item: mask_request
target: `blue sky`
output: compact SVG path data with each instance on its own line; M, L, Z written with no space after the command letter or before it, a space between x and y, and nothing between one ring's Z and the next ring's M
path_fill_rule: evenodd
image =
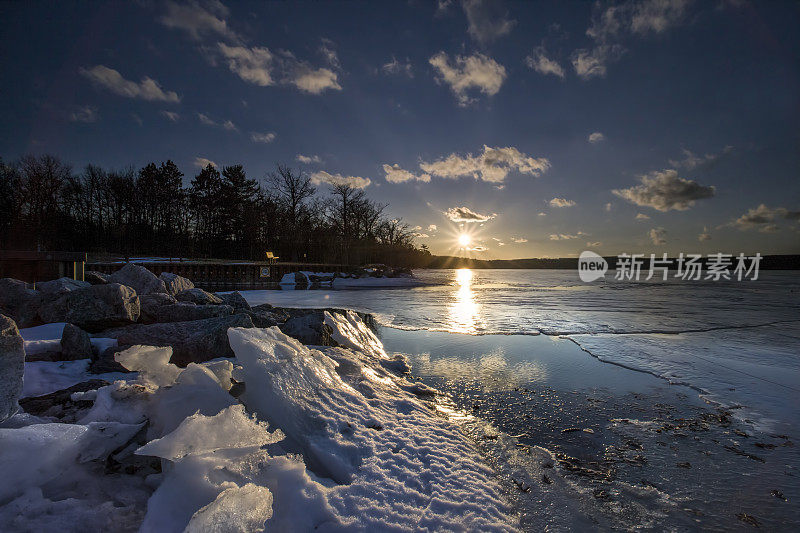
M221 166L241 162L251 177L260 177L280 161L303 169L319 182L346 180L388 206L388 212L407 221L435 253L459 253L488 258L570 256L588 248L607 255L637 252L800 253L800 10L797 3L654 1L605 2L451 2L255 2L3 3L0 54L0 154L7 162L27 153L55 153L79 169L89 162L117 168L173 159L190 180L206 159ZM473 236L468 250L458 250L455 237L463 231Z

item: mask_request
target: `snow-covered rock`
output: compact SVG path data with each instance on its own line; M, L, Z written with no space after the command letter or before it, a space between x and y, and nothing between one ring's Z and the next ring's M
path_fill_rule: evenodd
M36 283L36 288L44 297L51 298L63 294L70 291L87 287L91 285L89 282L81 281L66 277L62 277L55 280Z
M88 331L97 331L102 329L136 322L140 314L140 304L137 294L131 287L114 283L110 283L106 285L95 285L67 292L55 300L44 304L39 310L39 316L45 322L68 322L76 325Z
M184 366L192 362L204 362L215 358L233 356L226 333L229 327L253 327L252 321L248 315L237 314L223 317L192 321L149 324L138 324L105 331L97 335L107 338L115 338L120 346L144 345L157 346L171 346L173 350L172 362L180 366Z
M25 355L22 336L20 335L15 322L10 318L4 315L0 315L0 424L18 411L18 400L22 391Z
M28 284L22 281L10 278L2 278L0 281L0 311L13 319L20 328L30 327L39 323L38 311L41 304L41 295L36 291L30 288Z
M169 294L173 296L184 290L195 288L192 281L186 278L176 274L162 271L159 277L164 283Z
M77 326L68 323L64 327L60 343L62 360L74 360L91 358L93 354L92 346L90 338L88 334Z
M185 302L199 305L210 304L222 304L223 300L219 297L200 288L193 288L184 290L176 294L175 297L179 302Z
M180 302L175 304L164 305L157 308L155 317L155 321L161 323L190 321L221 317L231 315L235 309L228 305L216 305L210 304L198 305Z
M167 293L167 289L165 283L149 270L142 266L131 263L127 263L124 267L112 274L109 278L110 282L126 285L133 288L137 294L141 295L153 293Z

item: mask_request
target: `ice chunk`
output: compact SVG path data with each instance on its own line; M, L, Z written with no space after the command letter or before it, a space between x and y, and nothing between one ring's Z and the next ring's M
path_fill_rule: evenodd
M367 327L358 315L352 311L348 310L345 315L338 313L333 313L325 312L325 324L329 325L332 329L331 338L341 346L361 351L366 354L381 358L387 358L382 344L373 331Z
M80 439L87 430L86 426L69 424L50 423L37 424L15 429L0 429L0 470L3 480L0 484L0 501L20 495L28 488L36 487L54 478L74 464L80 450Z
M231 487L221 492L214 501L195 513L186 527L185 533L227 532L234 533L238 532L245 533L253 531L259 531L264 528L264 522L272 516L272 495L267 488L250 483L240 487Z
M87 425L87 430L81 439L80 453L77 460L81 463L100 459L105 460L113 452L128 442L144 427L144 423L134 424L125 424L117 422L92 422Z
M207 416L197 413L187 418L173 431L164 437L149 442L138 450L136 454L155 456L175 461L187 455L210 453L221 449L260 446L280 441L284 435L278 430L273 433L268 432L266 424L257 422L244 412L244 405L233 405L212 416Z
M137 345L115 354L115 360L127 369L140 372L140 378L155 386L164 386L172 384L182 371L176 366L169 363L172 353L172 347L158 347Z

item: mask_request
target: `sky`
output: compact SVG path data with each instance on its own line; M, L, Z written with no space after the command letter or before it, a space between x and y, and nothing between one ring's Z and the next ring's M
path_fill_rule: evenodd
M208 161L219 166L243 164L250 177L260 178L281 162L307 173L324 191L328 183L346 182L363 189L392 216L402 218L434 253L497 259L574 256L587 249L607 256L625 253L800 253L800 5L796 2L653 0L612 2L487 2L479 0L424 2L148 2L0 2L0 155L7 163L27 154L56 154L79 171L89 162L109 168L140 167L151 161L175 160L188 182Z

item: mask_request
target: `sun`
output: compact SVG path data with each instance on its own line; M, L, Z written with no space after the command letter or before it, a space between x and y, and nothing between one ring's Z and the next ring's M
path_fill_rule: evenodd
M460 234L458 237L458 242L461 247L468 247L471 242L471 237L467 234Z

